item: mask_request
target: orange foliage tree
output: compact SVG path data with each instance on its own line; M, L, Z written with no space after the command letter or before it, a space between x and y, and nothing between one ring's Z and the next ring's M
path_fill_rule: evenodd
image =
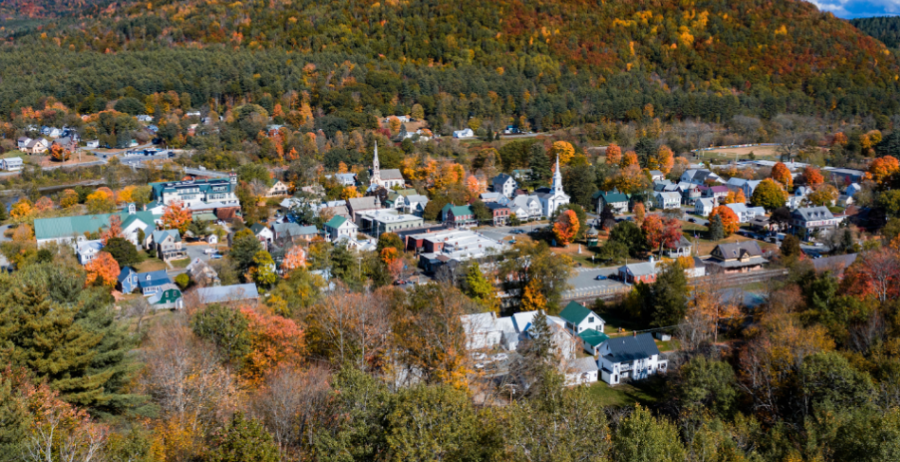
M641 228L644 234L648 244L652 248L657 248L661 253L663 248L674 248L682 237L680 221L674 218L664 218L657 214L653 214L646 217L642 223Z
M566 246L573 241L578 232L580 225L578 218L575 212L571 210L567 210L559 215L553 227L553 232L560 245Z
M621 165L622 169L632 165L639 166L639 160L636 151L629 151L624 154L622 160Z
M112 238L122 237L122 223L120 215L111 215L109 219L109 227L101 233L101 241L103 245L106 245L109 239Z
M662 173L667 174L671 171L674 166L674 153L668 146L664 145L660 147L654 160L655 160L656 168L662 172Z
M71 156L71 151L68 150L59 145L54 143L50 149L51 157L55 160L60 162L64 162L68 160Z
M622 169L614 175L606 179L603 189L610 190L615 189L626 194L630 194L638 191L642 189L647 185L648 181L644 173L637 164L630 164Z
M824 176L820 173L819 169L813 166L807 166L804 170L803 175L807 185L811 186L815 186L824 183Z
M869 250L860 254L855 262L845 269L841 292L862 299L873 296L883 303L888 300L893 300L900 297L900 255L892 249Z
M558 141L553 143L550 153L551 157L556 157L558 156L560 164L563 165L568 164L571 160L575 153L575 150L571 143L564 141Z
M887 178L891 176L900 170L900 161L896 158L892 156L885 156L873 160L869 165L868 172L876 182L881 183Z
M536 278L529 281L523 292L520 307L521 311L530 311L541 310L546 309L547 301L541 290L541 282Z
M180 201L175 201L166 208L162 217L162 223L165 229L178 229L180 233L184 233L187 229L191 221L192 217L190 210L185 209Z
M250 351L244 359L243 371L253 383L258 383L268 371L275 370L281 365L298 364L305 348L303 332L294 321L277 315L270 315L262 314L249 307L241 307L240 312L248 320L248 330L251 346Z
M481 184L475 176L469 175L466 179L466 188L470 194L473 198L477 197L479 194L483 192L483 188Z
M383 263L385 264L388 271L395 280L400 276L403 268L403 262L397 249L393 247L386 247L382 249L380 256Z
M606 157L605 161L606 165L613 166L617 166L621 164L622 158L622 152L620 147L616 143L611 143L607 148L606 153Z
M638 202L633 209L634 221L638 226L642 226L643 222L644 222L646 213L645 208L643 202Z
M23 197L13 205L10 212L10 216L14 219L18 220L23 219L27 217L33 213L33 208L31 202L27 198Z
M734 202L737 203L746 203L747 199L744 193L743 189L739 189L735 195Z
M54 206L53 202L50 198L46 196L42 196L35 204L34 209L39 213L51 210Z
M110 253L101 251L96 257L85 265L87 272L86 285L100 285L110 287L115 287L120 271L120 267Z
M717 215L720 216L723 226L723 231L726 237L736 232L740 226L738 217L730 208L724 205L719 206L714 208L707 218L711 221L713 217Z
M784 163L778 161L772 169L771 173L771 177L776 181L782 184L785 188L790 189L793 184L793 179L791 173Z
M293 270L305 267L307 263L306 258L306 253L301 246L293 246L287 253L283 262L283 267L285 270L284 276L288 277Z

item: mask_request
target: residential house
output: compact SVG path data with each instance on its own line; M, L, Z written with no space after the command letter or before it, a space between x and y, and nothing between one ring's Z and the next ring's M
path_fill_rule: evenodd
M737 193L737 191L742 191L745 197L749 200L756 188L761 182L760 180L747 180L742 178L734 177L728 180L725 185L730 191Z
M540 200L536 196L530 195L518 195L508 205L512 214L515 214L519 220L524 221L539 219L542 212Z
M274 241L282 245L287 242L296 243L300 241L311 241L318 233L316 226L302 226L296 223L286 222L284 223L277 223L272 226L273 236Z
M353 173L337 173L333 176L341 185L345 187L352 186L356 186L356 175ZM330 176L326 175L326 178Z
M682 196L682 203L689 206L693 205L702 197L702 193L699 186L690 183L684 182L678 182L678 190Z
M236 173L231 173L228 178L218 178L203 180L194 180L171 182L162 182L150 183L151 189L151 203L147 204L147 209L157 215L162 215L167 207L174 203L179 203L195 216L204 213L211 213L221 220L229 220L237 216L240 211L240 202L236 195L237 177Z
M592 329L603 332L605 324L603 319L578 302L572 301L560 312L559 317L565 321L565 327L571 332L576 335L586 330Z
M563 191L562 176L558 156L556 162L556 167L553 176L552 183L550 188L542 188L535 192L541 204L542 210L542 216L549 217L553 215L559 207L569 203L570 197Z
M763 257L761 249L756 241L742 241L739 242L720 244L715 247L711 253L709 258L705 262L710 269L716 269L720 272L727 274L752 271L761 269L763 264L768 261Z
M365 211L382 209L376 196L367 196L365 197L347 199L346 204L351 218L354 222L358 222L358 216L360 212Z
M173 259L177 259L186 258L186 252L183 245L180 233L176 228L171 230L156 230L151 233L152 244L155 249L157 257L165 261Z
M129 267L122 268L118 277L117 278L117 284L120 291L124 294L129 294L139 288L138 281L138 273L133 269Z
M466 129L455 131L453 131L453 138L462 139L472 138L476 137L473 130L469 128L464 128Z
M138 286L145 297L161 291L161 286L172 283L172 281L165 270L158 270L158 271L139 273L137 275Z
M513 178L520 183L530 181L533 176L533 169L513 169L512 174Z
M417 195L418 193L415 189L409 188L411 189L395 189L389 190L385 199L382 205L387 208L403 209L403 197L410 195Z
M513 194L518 187L518 181L510 175L502 173L492 178L492 188L495 193L499 193L508 197L512 197Z
M496 202L493 202L485 204L488 209L492 211L493 225L496 226L505 226L508 222L511 211L509 207L505 205Z
M216 271L206 262L197 257L186 267L187 273L194 282L203 286L214 286L220 284L220 280Z
M568 361L574 360L581 343L580 339L570 332L565 327L565 321L558 317L554 316L546 316L554 353L559 360ZM539 313L536 311L514 313L512 316L516 330L526 338L536 338L533 329L533 323L535 316Z
M692 245L690 241L683 235L681 235L679 240L673 248L668 248L664 249L665 255L670 258L686 257L691 255Z
M99 140L90 140L86 142L86 147L89 149L94 149L99 148Z
M574 386L594 383L598 381L598 375L599 369L597 361L592 357L581 357L568 362L565 367L564 374L566 386Z
M696 200L694 204L695 210L694 209L695 214L705 217L709 215L713 210L716 206L716 200L709 198L703 198Z
M252 283L238 284L226 286L221 286L200 288L195 291L197 295L199 302L203 304L220 303L247 301L254 301L259 299L259 294L256 285Z
M593 329L587 329L578 334L578 335L581 340L584 351L594 356L599 356L599 353L601 345L610 338L604 332Z
M324 224L325 235L332 241L336 241L341 238L350 238L355 237L358 232L358 226L353 221L341 216L336 216Z
M264 248L268 248L268 247L273 241L275 236L271 229L263 224L259 223L254 223L250 228L250 229L260 242L263 243Z
M129 204L128 211L111 214L83 215L70 217L44 218L34 219L34 230L38 248L51 241L61 245L66 244L74 244L77 237L109 228L110 219L114 214L121 219L122 236L134 245L140 245L137 238L139 231L143 231L145 236L149 236L155 226L156 217L150 212L137 212L133 204Z
M656 192L654 196L654 204L657 208L666 209L675 209L680 207L682 199L682 195L677 192Z
M707 198L711 198L715 199L717 203L721 203L722 201L727 195L729 191L727 187L719 185L720 186L701 187L702 197Z
M592 195L592 199L596 206L596 212L601 213L606 205L609 205L614 213L627 213L629 205L629 196L614 189L611 191L600 191L596 192Z
M811 207L799 208L791 213L792 233L799 236L803 239L809 239L815 236L820 235L827 234L833 231L840 223L840 218L836 218L828 208L823 206Z
M174 284L170 283L160 286L158 291L148 297L147 301L153 309L184 309L184 304L181 290Z
M657 277L658 272L656 262L652 261L647 262L626 264L618 269L619 278L626 283L630 284L634 284L641 282L649 284L655 282Z
M501 346L509 350L514 350L518 342L518 335L511 317L498 317L494 312L488 312L460 316L466 337L466 350L473 350L490 349Z
M456 228L475 226L477 223L473 210L469 205L456 206L448 203L441 211L441 222L449 227Z
M859 170L831 167L824 167L821 172L827 181L837 182L839 184L844 185L848 185L861 182L865 176L865 172Z
M139 115L135 116L136 120L143 123L150 123L153 121L153 117L150 115L141 114L143 115Z
M744 203L733 203L729 204L724 204L735 213L740 223L749 223L753 218L765 215L765 209L762 207L749 207Z
M649 173L651 177L651 181L661 181L665 179L665 174L662 172L658 170L650 170Z
M721 178L716 174L706 169L689 169L682 174L680 181L687 182L697 185L705 185L708 183L722 183Z
M23 159L20 157L11 157L0 160L0 168L5 171L18 171L22 170L23 166Z
M400 199L402 206L403 213L419 216L421 217L424 213L424 210L429 201L428 197L424 195L414 194L412 195L404 196Z
M58 138L62 136L62 132L59 128L53 127L45 126L41 128L41 134L48 137L53 138Z
M22 150L27 154L37 155L41 155L47 152L50 146L50 142L43 138L39 138L30 140Z
M289 185L279 180L274 183L272 187L268 189L266 193L266 197L276 197L285 196L289 195L290 191Z
M857 183L852 183L845 189L844 194L850 197L852 197L862 189L860 185Z
M598 361L601 371L601 379L612 386L618 384L625 380L641 380L658 373L665 373L668 365L668 360L662 358L651 334L644 333L636 335L612 338L603 343L600 349Z
M507 197L501 193L497 192L484 192L479 194L479 198L482 202L486 203L500 203L504 205L508 204L509 201Z
M78 260L80 264L85 265L94 260L102 249L103 245L101 240L89 240L82 236L78 236L76 239L75 249Z
M26 136L22 136L24 137L19 137L17 140L17 149L18 149L24 152L28 144L32 139Z
M75 139L71 137L61 137L56 139L51 143L51 147L54 145L58 146L64 151L71 152L75 151L77 147L77 143Z

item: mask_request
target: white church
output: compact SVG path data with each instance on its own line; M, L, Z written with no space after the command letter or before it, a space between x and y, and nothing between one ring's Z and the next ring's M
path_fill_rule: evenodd
M381 187L390 190L396 187L404 187L405 181L399 169L387 169L383 171L380 168L380 164L378 154L377 142L375 142L374 151L373 166L371 171L369 191L373 191Z
M561 206L569 203L571 197L566 195L563 189L561 171L557 155L555 170L553 176L551 188L540 188L535 193L541 203L542 213L543 217L549 217Z

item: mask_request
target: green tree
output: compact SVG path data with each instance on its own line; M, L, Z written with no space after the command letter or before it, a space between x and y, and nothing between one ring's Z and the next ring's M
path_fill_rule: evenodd
M479 199L476 199L470 206L476 219L478 220L478 223L483 224L492 223L493 217L492 211Z
M720 215L717 214L709 221L708 232L709 239L712 241L717 242L724 238L724 226Z
M613 450L616 460L635 462L681 462L687 459L686 451L680 440L677 427L666 419L653 417L650 411L640 406L636 406L634 411L622 421L612 439Z
M594 182L594 173L586 166L572 166L563 170L563 185L566 192L572 199L572 204L585 208L591 208L592 195L596 190Z
M230 422L224 427L215 432L212 437L211 449L202 460L206 462L277 462L282 459L278 447L272 437L260 423L253 419L246 418L242 412L236 412Z
M483 273L477 261L471 261L468 265L462 289L463 292L477 303L483 307L485 311L490 311L499 312L500 306L500 301L493 285Z
M533 143L528 150L528 168L532 170L532 180L537 184L541 186L546 185L550 178L552 173L552 166L550 161L542 144L538 143Z
M656 154L657 150L656 144L652 139L645 137L640 138L635 146L635 151L638 156L639 163L642 168L649 168L650 159Z
M780 251L782 256L789 259L794 258L798 258L802 253L800 245L800 240L796 236L792 235L787 235L783 240L780 247Z
M762 181L755 189L750 199L752 205L764 207L768 212L784 206L787 199L787 193L782 185L768 177Z
M135 246L130 242L123 238L117 237L107 239L107 243L103 250L111 254L121 268L127 266L131 266L140 262L140 257Z
M275 263L270 253L265 250L261 250L253 256L253 276L256 283L262 287L271 287L277 282L278 276L275 270Z
M178 285L181 290L185 290L189 286L191 281L190 276L186 273L181 273L175 277L174 282Z
M218 304L210 304L195 314L191 319L191 328L196 335L212 342L223 356L240 365L241 360L251 351L251 340L249 332L249 324L246 318L237 310Z
M391 247L395 248L399 251L403 251L404 247L403 240L396 234L391 232L387 232L381 234L378 239L377 244L376 251L379 255L383 249Z
M235 233L232 243L231 249L229 254L232 260L235 264L238 272L242 277L249 272L250 268L254 266L254 257L259 251L263 250L260 242L250 229L245 229Z
M706 409L710 410L720 417L728 417L738 397L734 372L731 365L723 361L712 360L704 356L696 356L683 365L679 372L679 379L675 385L676 393L682 407L689 412L694 413Z
M900 190L886 190L888 191L883 191L877 196L876 205L884 210L886 215L892 218L896 218L900 217Z
M811 412L818 406L825 405L842 409L856 409L861 408L869 404L875 392L875 387L869 374L859 371L852 367L846 358L837 351L815 353L805 358L799 372L797 380L799 386L795 390L799 392L798 400L792 402L803 407L802 411L804 416Z
M333 378L331 399L327 400L322 413L331 418L324 419L323 424L312 436L312 452L317 460L328 462L364 461L377 460L388 452L387 429L385 423L387 416L390 411L391 395L385 384L367 373L345 365Z
M651 325L660 327L680 324L686 315L689 290L687 279L681 266L675 262L664 265L663 270L658 273L656 282L652 284L649 299L644 301L645 305L643 314L650 314Z
M640 228L634 222L628 221L622 221L615 226L611 231L609 237L608 242L615 242L624 245L628 250L629 255L633 257L637 257L644 253L646 248L646 241Z

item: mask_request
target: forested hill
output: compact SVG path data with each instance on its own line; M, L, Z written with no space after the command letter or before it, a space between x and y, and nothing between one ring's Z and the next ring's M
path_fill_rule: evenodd
M898 112L898 61L881 43L804 1L726 0L587 1L481 0L338 0L323 2L316 0L159 0L109 3L98 9L97 19L46 23L38 30L8 32L3 54L24 53L29 66L0 69L0 112L8 112L17 104L27 104L51 83L60 86L50 93L75 106L91 93L120 92L129 86L144 95L173 87L192 94L199 100L319 88L328 92L357 87L323 107L358 111L390 101L410 104L424 95L423 105L434 110L443 94L455 99L462 95L472 115L487 115L491 111L528 117L543 125L565 125L598 118L639 119L648 103L659 116L717 119L745 111L766 117L782 112L814 113L832 110L841 115ZM148 69L136 53L162 53L163 48L188 50L173 59L195 63L201 76L208 60L219 61L225 73L245 72L221 82L199 82L170 76L162 83L147 82L149 74L185 74L183 69ZM120 75L117 79L83 66L83 51L104 54L90 59L93 65L117 69L126 61L138 61L132 75ZM351 93L378 92L377 101L348 100ZM301 70L312 61L321 71L314 77ZM1 64L14 64L19 56L6 56ZM74 66L82 75L68 75Z
M856 18L849 22L863 32L879 40L892 49L900 47L900 17L894 16L890 17Z

